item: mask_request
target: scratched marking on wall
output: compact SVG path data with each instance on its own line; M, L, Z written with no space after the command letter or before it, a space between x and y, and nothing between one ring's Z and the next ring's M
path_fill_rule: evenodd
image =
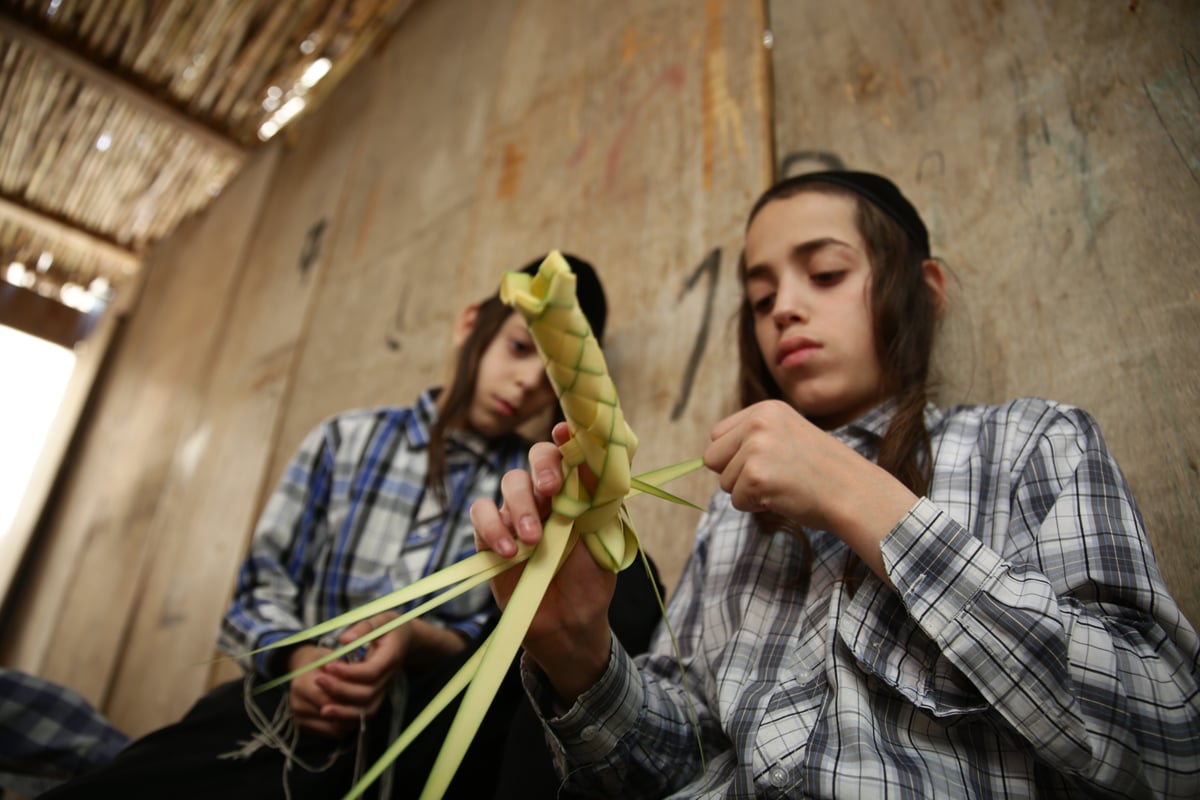
M706 190L713 187L719 136L722 154L727 154L732 147L739 157L744 157L746 150L745 135L740 110L729 89L728 72L728 55L722 43L723 27L722 0L708 0L705 7L704 58L701 101L703 154L702 159L703 185Z
M611 189L614 184L623 150L634 123L654 95L664 86L676 89L682 88L685 78L684 70L679 65L671 65L661 74L659 78L642 93L626 116L608 153L606 163L605 178L606 188Z
M510 143L505 146L501 174L498 189L498 197L508 199L514 197L518 190L523 167L527 157L524 151L514 144Z
M719 275L721 256L721 248L714 248L686 280L679 296L679 303L703 279L707 279L707 285L704 306L699 329L685 368L679 396L671 412L670 420L675 421L681 417L689 401L697 372L705 351L709 335L714 308Z
M406 326L408 299L410 293L406 286L401 286L400 300L397 306L390 326L385 336L385 343L388 349L394 352L400 352L403 348L403 342L401 336Z
M317 260L320 254L323 237L328 225L327 218L322 217L319 221L310 227L306 233L304 242L301 249L298 266L302 275L306 273Z

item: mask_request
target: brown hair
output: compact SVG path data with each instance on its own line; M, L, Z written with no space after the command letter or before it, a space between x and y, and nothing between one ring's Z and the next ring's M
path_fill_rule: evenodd
M871 266L871 312L875 349L881 370L883 395L895 400L895 413L882 440L877 457L878 464L920 497L928 491L932 470L931 438L923 419L928 396L929 369L938 317L937 301L925 280L923 265L926 255L897 222L869 201L848 188L818 181L799 183L786 180L769 189L757 200L747 220L747 229L760 210L769 202L809 191L850 197L856 202L856 225L866 244ZM743 408L765 399L787 399L771 375L756 341L754 313L744 292L738 315L739 374L738 379L739 401ZM761 514L755 516L768 531L789 527L777 515ZM739 278L744 288L747 267L743 250L739 263Z
M457 352L452 381L440 399L437 417L430 431L426 485L434 490L442 503L446 502L446 438L448 430L465 427L476 387L478 371L484 353L514 310L494 295L480 304L472 329Z

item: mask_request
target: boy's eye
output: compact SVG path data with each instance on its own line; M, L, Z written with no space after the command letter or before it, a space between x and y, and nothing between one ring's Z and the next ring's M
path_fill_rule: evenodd
M754 313L759 315L768 313L772 309L775 296L772 292L757 299L751 299L751 307Z
M846 272L841 270L823 271L814 273L810 278L814 283L821 286L830 286L836 284L845 276Z

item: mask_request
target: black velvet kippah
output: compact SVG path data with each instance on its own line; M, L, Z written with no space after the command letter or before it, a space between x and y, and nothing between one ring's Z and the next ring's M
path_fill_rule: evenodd
M877 174L853 171L836 171L806 173L785 179L784 183L796 186L812 183L828 183L847 189L868 200L900 225L909 236L922 258L930 257L930 245L928 231L916 209L891 181Z
M596 272L590 263L574 255L563 252L562 254L576 277L576 294L581 310L587 319L597 341L602 343L607 313L606 297ZM520 271L535 276L545 257L545 255L524 266Z

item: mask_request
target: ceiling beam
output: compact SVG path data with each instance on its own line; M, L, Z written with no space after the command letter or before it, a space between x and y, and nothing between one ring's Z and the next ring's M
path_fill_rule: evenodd
M245 158L246 150L231 138L217 131L113 72L104 69L0 10L0 33L34 50L72 73L158 120L194 138L222 155L240 160Z
M84 250L90 250L102 256L105 261L117 264L123 273L119 278L137 273L141 263L141 257L136 253L81 229L33 210L0 196L0 216L6 217L18 224L40 233L48 239L61 241L65 244Z

